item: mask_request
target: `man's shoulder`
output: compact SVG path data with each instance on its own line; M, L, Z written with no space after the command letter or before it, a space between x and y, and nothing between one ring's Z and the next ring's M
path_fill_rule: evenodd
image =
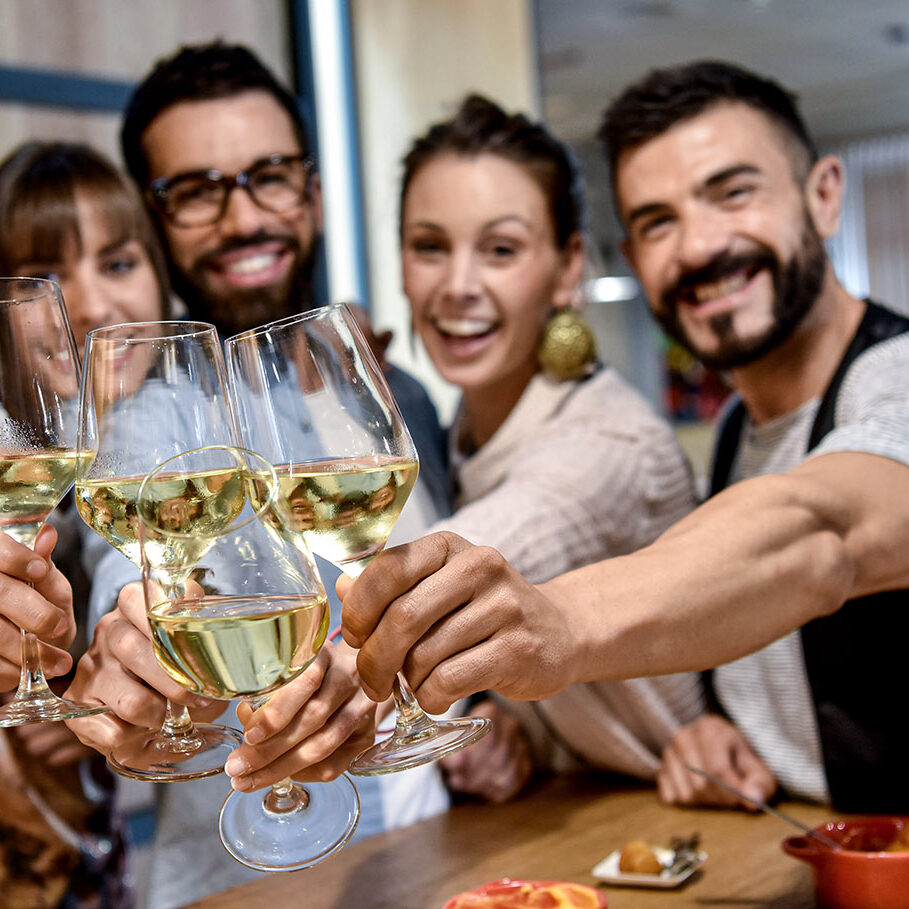
M385 374L389 386L403 413L408 409L421 410L427 413L437 414L436 408L424 386L414 376L397 366L391 364Z

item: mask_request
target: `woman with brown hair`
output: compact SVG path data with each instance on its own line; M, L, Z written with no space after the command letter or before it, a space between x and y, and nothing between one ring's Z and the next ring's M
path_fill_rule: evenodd
M19 147L0 164L0 274L49 278L60 285L80 355L88 331L101 325L170 317L171 304L165 264L156 237L136 191L111 163L93 149L79 144L30 142ZM125 846L111 802L112 780L98 755L81 744L63 723L46 723L0 731L0 772L6 780L18 783L0 788L0 879L4 906L124 907L132 903L125 877ZM94 561L81 544L81 524L74 509L63 506L51 517L58 537L53 561L71 583L77 632L84 632L89 585L83 565ZM27 390L29 377L13 363L0 363L0 381ZM11 597L22 580L6 575ZM79 636L71 649L77 657L86 644Z

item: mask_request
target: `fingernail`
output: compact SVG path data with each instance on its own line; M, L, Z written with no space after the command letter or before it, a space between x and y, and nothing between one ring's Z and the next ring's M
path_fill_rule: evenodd
M257 726L247 731L245 735L246 742L251 745L257 744L265 739L265 732L262 728Z
M37 580L43 578L47 572L48 568L47 563L42 560L34 559L29 562L26 567L26 575L33 580Z
M231 778L231 785L234 790L241 791L247 791L253 788L252 778L248 777Z
M249 771L249 764L244 759L237 757L232 757L227 760L224 769L227 774L232 777L240 777Z

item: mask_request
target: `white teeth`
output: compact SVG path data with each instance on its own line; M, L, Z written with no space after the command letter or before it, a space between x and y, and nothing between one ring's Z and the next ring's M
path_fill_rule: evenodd
M703 303L726 296L744 287L747 282L747 276L741 272L712 283L698 285L694 291L697 302Z
M264 270L274 264L277 259L277 255L272 253L254 255L237 260L229 264L226 269L230 274L247 275Z
M458 319L436 319L437 328L447 334L459 337L470 337L487 333L495 327L495 321L467 318Z

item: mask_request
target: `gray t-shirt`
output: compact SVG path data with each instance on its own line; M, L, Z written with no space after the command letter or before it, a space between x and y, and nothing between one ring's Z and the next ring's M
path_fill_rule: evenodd
M714 683L718 700L786 790L799 797L824 802L830 801L819 737L799 636L797 631L752 654L714 670ZM909 335L904 334L879 344L863 353L850 367L838 395L834 427L808 457L836 452L861 452L884 456L909 465ZM730 481L787 471L805 460L805 450L821 400L815 397L793 412L757 427L747 419Z

